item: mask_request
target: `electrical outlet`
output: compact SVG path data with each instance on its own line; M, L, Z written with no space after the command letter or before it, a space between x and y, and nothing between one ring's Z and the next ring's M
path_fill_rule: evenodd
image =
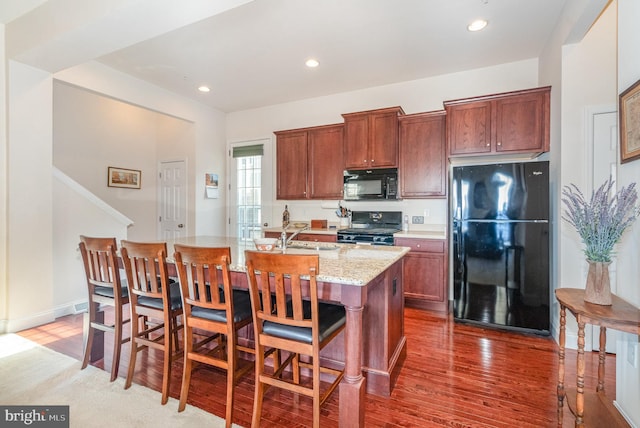
M412 224L424 224L424 216L412 216Z
M631 341L628 342L627 357L628 362L633 368L637 368L637 364L638 362L637 358L638 344Z

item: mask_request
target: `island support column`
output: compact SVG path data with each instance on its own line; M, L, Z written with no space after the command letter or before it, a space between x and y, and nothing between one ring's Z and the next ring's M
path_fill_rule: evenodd
M345 365L344 376L339 386L339 427L364 427L364 409L365 403L364 398L366 382L362 372L362 361L363 339L362 333L363 325L363 314L367 293L367 286L357 286L342 284L341 302L344 306L346 311L345 344Z

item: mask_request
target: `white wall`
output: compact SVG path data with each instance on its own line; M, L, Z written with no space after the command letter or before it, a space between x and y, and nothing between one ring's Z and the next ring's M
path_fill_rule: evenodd
M551 158L556 180L553 184L552 205L554 211L552 217L557 246L552 249L554 269L558 276L553 281L554 287L570 287L583 288L586 280L586 270L580 239L571 226L561 219L561 187L573 182L587 193L591 192L589 147L586 126L588 122L587 113L594 108L617 106L617 95L621 90L617 76L621 68L625 68L623 57L619 46L616 53L616 45L628 46L631 40L635 46L628 51L629 56L637 66L633 67L636 81L640 76L636 53L640 45L635 24L640 17L639 4L633 0L617 0L629 4L623 9L617 10L619 4L614 0L590 28L583 39L576 43L566 44L566 35L572 31L570 27L561 27L568 22L561 22L541 57L541 83L552 83L559 90L552 94ZM633 336L629 342L619 341L616 362L616 394L617 405L623 414L636 425L640 425L637 404L640 400L640 378L637 368L632 368L626 361L627 343L637 341L637 336ZM640 224L636 223L618 247L617 293L637 306L639 302L637 281L628 278L638 278L637 247ZM618 182L623 185L637 181L640 164L618 165ZM567 316L567 346L575 349L577 341L577 327L573 317ZM557 338L558 318L558 304L552 309L554 333ZM591 329L587 329L587 343L591 338ZM577 6L578 2L568 2L567 6Z
M640 79L640 34L637 24L640 19L640 3L636 0L617 0L618 6L618 75L618 94ZM617 405L636 426L640 427L640 367L638 354L640 350L639 335L625 334L618 343L616 371L616 397ZM640 254L640 222L636 221L632 229L628 232L618 250L619 255L618 270L618 294L636 306L640 306L640 286L638 282L640 275L640 263L638 263L638 254ZM619 166L619 175L621 183L640 182L640 161L636 160ZM635 368L628 361L627 356L631 347L635 347L636 361Z
M157 208L158 190L158 162L166 160L193 160L195 151L195 134L192 123L59 82L54 82L54 132L53 159L54 165L135 222L128 231L128 239L141 241L158 238L158 212ZM141 170L141 189L116 188L107 186L107 170L108 166ZM188 208L190 215L187 232L194 234L194 198L190 197ZM193 189L193 173L188 188Z
M226 228L226 193L224 183L220 182L220 199L204 199L205 188L204 177L207 172L219 173L222 178L226 170L225 141L225 114L202 104L178 96L148 83L119 72L96 62L89 62L55 74L55 79L134 105L193 123L195 136L195 146L192 153L194 158L187 159L188 166L189 200L190 209L187 227L190 234L205 235L224 235ZM174 157L169 151L163 151L161 156ZM175 159L157 159L161 160L177 160Z
M86 64L54 75L10 60L7 101L10 132L7 139L8 169L2 171L2 182L7 184L7 214L6 218L7 232L0 237L7 246L6 281L2 280L2 331L16 331L52 321L55 315L67 311L78 299L77 279L69 278L69 283L54 279L53 254L66 256L60 268L67 271L78 261L75 246L65 240L54 241L62 236L76 236L81 232L68 219L77 213L72 211L78 204L56 205L54 216L53 190L58 198L64 190L52 184L53 144L53 78L87 90L75 99L85 99L82 103L60 109L65 121L79 120L85 107L95 108L95 98L108 98L97 103L107 105L120 102L132 104L122 108L138 118L147 117L150 110L173 118L169 121L152 119L155 125L154 135L160 143L160 148L152 147L148 169L155 171L160 160L173 160L180 156L170 144L175 137L177 145L190 141L187 147L181 147L189 169L189 213L188 226L191 234L225 235L226 192L221 191L221 199L204 199L204 172L219 172L223 178L225 170L225 130L223 113L175 95L95 63ZM75 123L85 134L68 133L63 137L75 143L71 158L60 161L69 164L84 144L90 144L96 136L113 135L113 129L106 129L98 122L94 122L94 134L81 123ZM146 165L147 159L130 141L122 160L132 154ZM106 183L106 172L103 166L96 168L97 174L84 171L74 172L85 177L94 176ZM155 212L156 190L147 197L148 210ZM155 239L155 228L137 236L142 239ZM93 229L84 233L104 234L107 229ZM92 184L98 191L105 191L101 184ZM119 117L120 124L126 124L128 117ZM95 226L104 220L95 217ZM90 93L91 102L84 98ZM112 121L109 126L120 126Z
M406 114L443 109L443 101L473 96L538 87L537 59L523 61L468 71L327 96L227 114L227 139L228 143L261 138L273 138L273 131L344 122L340 114L401 105ZM431 216L425 219L425 228L445 228L447 223L447 201L443 199L422 199L397 202L376 203L350 202L345 204L348 208L358 210L399 210L411 215L424 215L425 208ZM298 201L274 201L270 215L277 225L285 204L289 205L291 218L296 220L325 219L331 222L338 222L334 212L338 202ZM410 225L417 231L421 226Z
M592 191L590 152L585 126L586 109L590 107L603 106L612 106L615 110L617 97L616 88L616 7L609 7L580 43L563 46L562 129L562 142L560 146L562 159L578 161L564 163L562 170L562 185L575 184L588 193ZM563 285L582 283L586 278L585 267L566 261L583 258L581 240L572 227L563 227L562 242L561 265L566 266L560 279Z
M9 285L7 289L7 328L12 332L31 325L42 324L53 320L52 303L53 299L52 280L52 168L51 146L52 134L52 79L48 73L9 60L8 77L10 88L8 102L9 116L7 185L8 205L7 220L7 276Z
M131 221L57 169L54 168L53 193L53 223L55 227L53 231L53 310L55 318L76 312L75 304L81 306L87 302L87 285L81 256L78 248L80 235L110 237L116 237L117 241L127 238L127 227Z
M5 219L0 221L0 332L6 331L6 321L8 318L8 297L7 258L7 220L8 216L7 205L8 166L7 155L7 127L6 120L8 115L7 110L8 106L6 102L0 102L0 219ZM7 92L6 67L0 67L0 100L7 100ZM5 64L5 29L4 25L0 25L0 58Z
M615 108L617 99L616 84L616 7L612 6L607 8L580 43L562 46L562 124L560 149L562 162L560 182L561 187L573 183L589 195L592 189L591 176L590 148L586 132L587 111L591 107L608 105ZM561 220L559 211L556 217L559 223L560 237L559 267L560 271L559 281L555 287L585 288L587 270L581 239L572 226ZM560 188L558 187L555 204L562 211ZM571 332L576 332L574 320L569 317ZM569 334L568 342L574 344L575 334ZM626 184L620 176L619 183Z

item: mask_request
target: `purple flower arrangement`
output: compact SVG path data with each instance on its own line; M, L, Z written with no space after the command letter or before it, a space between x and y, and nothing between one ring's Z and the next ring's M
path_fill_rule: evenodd
M619 241L627 227L633 223L639 213L636 203L638 198L634 183L620 189L616 194L612 196L614 181L610 178L603 183L597 190L593 192L589 201L587 201L581 191L573 184L564 187L562 193L562 201L565 206L562 218L575 227L585 246L584 251L587 260L610 263L614 245Z

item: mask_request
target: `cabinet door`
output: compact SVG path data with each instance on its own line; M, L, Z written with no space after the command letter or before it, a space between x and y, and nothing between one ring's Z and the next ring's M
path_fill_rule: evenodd
M404 116L399 119L400 139L399 143L400 161L399 167L401 194L402 198L417 198L446 197L447 172L446 167L445 112L430 113Z
M305 199L307 196L307 172L308 168L307 147L307 131L276 133L277 137L277 199Z
M544 123L545 125L544 104L545 93L534 93L514 96L496 100L496 152L545 152Z
M444 303L445 297L444 260L444 256L435 254L411 252L404 257L404 293L406 298L410 298L435 302Z
M447 107L447 126L449 150L449 155L486 154L492 152L491 141L491 101L480 101Z
M359 115L355 116L345 117L345 129L344 154L345 168L365 168L369 167L368 136L368 119L367 115Z
M343 193L343 174L344 166L343 143L344 128L342 124L335 126L321 127L309 130L308 141L309 171L308 182L310 195L309 198L314 199L342 199Z
M323 234L305 233L301 233L295 238L300 241L319 242L329 242L333 243L337 242L337 235L333 234Z
M372 114L369 118L369 154L371 167L398 167L398 116L397 112L387 112L389 113Z

